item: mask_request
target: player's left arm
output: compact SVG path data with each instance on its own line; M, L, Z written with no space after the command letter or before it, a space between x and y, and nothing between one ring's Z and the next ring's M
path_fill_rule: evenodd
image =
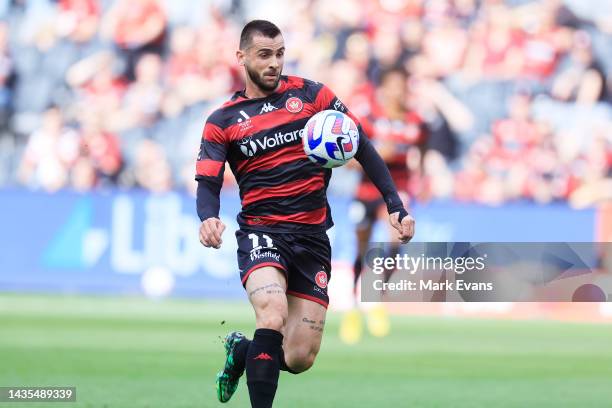
M363 129L358 118L349 111L346 107L330 89L323 85L317 94L315 105L321 110L331 109L339 111L346 114L355 122L358 127L360 137L358 149L354 157L361 165L364 171L380 192L386 204L391 225L398 230L400 241L407 242L414 236L415 230L415 220L407 211L402 202L387 166L370 141Z
M222 236L225 226L219 217L220 203L220 192L223 181L224 168L227 152L227 143L224 132L220 127L208 120L204 128L196 168L196 179L198 183L196 203L198 216L202 222L200 226L200 242L206 247L220 248L222 242Z

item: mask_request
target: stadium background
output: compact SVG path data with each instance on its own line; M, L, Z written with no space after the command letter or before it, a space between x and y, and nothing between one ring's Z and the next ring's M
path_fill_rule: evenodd
M285 71L327 83L356 114L366 116L379 89L380 72L400 65L408 70L409 104L430 130L411 182L418 241L612 241L612 3L602 0L488 1L462 0L298 1L58 0L0 0L0 357L0 385L78 384L84 406L189 406L214 406L208 382L221 362L218 340L233 323L251 332L251 323L235 268L234 217L239 205L235 183L226 171L221 216L229 227L221 251L205 250L198 244L194 196L194 164L205 117L242 84L233 55L242 24L252 18L267 18L281 26L287 46ZM336 396L317 401L314 406L407 406L412 394L416 406L526 406L515 388L540 406L599 406L612 395L606 385L612 377L610 325L587 325L584 321L611 322L612 310L608 305L428 305L395 307L393 334L384 340L369 339L347 350L336 339L337 315L332 313L320 362L312 373L289 379L281 400L300 407L309 396L302 386ZM346 307L354 245L350 204L359 175L339 168L332 179L330 198L337 226L331 231L335 266L330 288L333 309ZM331 387L345 378L337 365L358 355L368 357L350 366L355 381L370 377L370 385ZM578 320L584 323L520 322L463 320L472 316L516 318ZM176 400L159 390L181 385L186 391ZM110 396L107 392L125 382L126 388ZM385 240L385 228L378 228L376 239ZM398 345L404 350L398 355L387 352ZM403 316L410 311L428 318Z

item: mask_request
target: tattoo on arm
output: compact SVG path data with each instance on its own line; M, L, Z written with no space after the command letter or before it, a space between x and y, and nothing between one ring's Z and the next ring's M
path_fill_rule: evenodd
M261 292L265 291L266 294L284 294L285 292L283 288L280 284L276 283L272 283L267 285L256 288L249 292L248 295L250 297L255 294Z

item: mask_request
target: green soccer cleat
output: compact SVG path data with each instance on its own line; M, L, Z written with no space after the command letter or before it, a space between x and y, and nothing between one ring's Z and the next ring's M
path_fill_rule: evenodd
M239 332L231 332L223 340L226 353L226 359L224 369L217 374L216 383L217 396L220 402L224 403L230 400L238 387L239 379L242 375L244 370L238 371L236 370L234 360L234 353L236 345L245 339L245 336Z

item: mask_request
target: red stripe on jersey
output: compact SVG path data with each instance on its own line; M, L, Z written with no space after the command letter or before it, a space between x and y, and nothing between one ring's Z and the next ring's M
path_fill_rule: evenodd
M297 120L311 117L313 113L312 104L304 103L303 109L298 113L292 113L287 111L284 106L278 108L278 109L271 112L255 116L250 118L251 127L249 131L250 134L254 134L262 131L283 125L287 125ZM236 140L244 137L244 133L240 131L240 123L230 125L226 130Z
M217 177L224 163L222 162L207 159L199 161L196 162L196 174L202 176Z
M252 203L261 200L276 197L294 196L299 194L303 194L319 190L324 188L324 179L322 174L309 178L290 182L271 187L259 188L252 189L245 194L242 201L243 208Z
M288 76L287 79L287 88L289 89L298 88L302 88L304 84L304 79L299 77L293 76Z
M274 225L283 222L314 224L314 225L321 224L325 221L327 213L326 207L321 207L323 208L305 212L300 212L288 215L277 215L255 216L244 216L245 220L248 225Z
M245 100L247 100L249 99L239 95L234 99L231 99L222 104L221 108L223 109L226 108L230 107L241 102Z
M202 138L205 140L215 142L221 144L227 144L227 142L224 131L218 126L212 123L207 122L204 128Z
M293 146L284 147L272 153L270 153L257 157L240 161L237 161L236 169L240 173L248 172L256 170L263 170L273 168L280 165L306 158L302 144L300 143Z
M317 94L315 101L315 105L318 111L324 110L328 108L335 96L334 94L327 86L323 85Z

